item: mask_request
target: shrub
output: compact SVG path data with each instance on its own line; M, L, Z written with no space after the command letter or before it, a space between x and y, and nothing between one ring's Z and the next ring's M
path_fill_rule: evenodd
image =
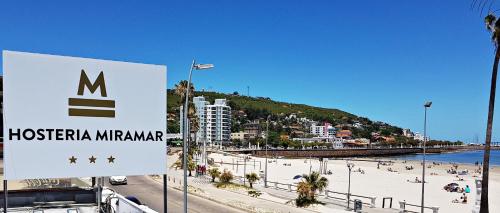
M252 196L253 197L258 197L263 194L259 191L251 190L249 192L248 190L248 195Z
M233 180L234 176L233 175L230 171L226 170L224 170L224 171L220 176L219 178L222 183L229 183Z

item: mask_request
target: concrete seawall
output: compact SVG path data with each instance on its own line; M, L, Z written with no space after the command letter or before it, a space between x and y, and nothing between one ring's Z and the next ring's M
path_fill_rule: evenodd
M385 156L401 155L421 153L423 149L419 148L381 148L379 149L342 149L320 150L268 150L267 152L268 156L281 156L291 158L323 157L327 158L338 157L362 157ZM232 152L250 154L254 156L265 156L266 150L247 150L245 151L229 151ZM444 149L434 148L428 148L427 151L429 153L441 153Z

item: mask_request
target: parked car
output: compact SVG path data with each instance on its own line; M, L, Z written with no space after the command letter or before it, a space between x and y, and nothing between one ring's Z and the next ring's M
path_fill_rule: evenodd
M122 184L127 184L127 177L125 176L111 176L109 179L109 183L113 185Z

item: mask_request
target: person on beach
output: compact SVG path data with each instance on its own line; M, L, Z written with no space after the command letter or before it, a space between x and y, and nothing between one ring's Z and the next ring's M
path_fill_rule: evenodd
M461 197L462 201L462 203L467 203L467 197L465 193L463 193L463 197Z
M471 190L469 186L467 185L466 184L465 193L470 193Z

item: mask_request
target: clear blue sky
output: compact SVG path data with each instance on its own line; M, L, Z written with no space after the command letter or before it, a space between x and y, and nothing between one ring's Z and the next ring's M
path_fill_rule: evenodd
M187 78L187 71L193 56L201 63L215 63L216 70L195 73L193 80L197 88L229 93L235 91L246 94L246 87L250 85L250 95L269 97L276 100L339 109L421 132L423 121L423 102L431 99L434 103L429 113L429 134L433 139L472 140L475 134L484 139L493 51L493 47L478 11L470 10L472 0L356 1L236 1L232 0L210 1L166 1L162 2L142 1L64 1L4 1L0 3L0 49L168 65L168 88L172 88L178 81ZM494 139L500 140L500 120L495 118Z

